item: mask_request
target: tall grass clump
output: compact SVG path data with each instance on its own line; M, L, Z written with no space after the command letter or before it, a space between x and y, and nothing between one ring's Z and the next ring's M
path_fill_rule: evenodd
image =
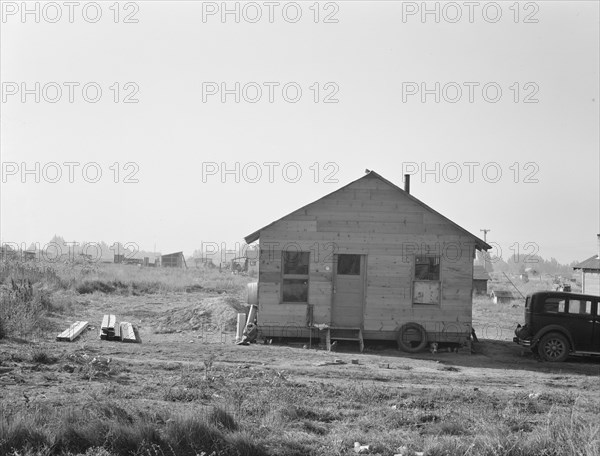
M0 261L0 337L15 335L26 336L49 328L45 317L47 313L60 310L63 308L52 300L52 295L56 290L63 289L66 285L54 268L41 263L21 262L14 260Z
M180 414L155 412L151 414L143 412L131 413L117 403L108 401L85 404L77 408L62 409L44 408L19 411L12 416L0 415L0 454L12 455L45 454L58 456L80 454L108 454L116 456L145 455L161 455L194 456L204 454L243 456L249 455L261 456L267 454L249 433L243 431L233 417L224 410L216 408L208 414L191 412Z

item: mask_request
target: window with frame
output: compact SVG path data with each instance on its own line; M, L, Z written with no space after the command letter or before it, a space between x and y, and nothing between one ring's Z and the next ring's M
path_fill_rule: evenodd
M413 304L439 305L441 300L440 264L440 256L418 255L415 256L413 290Z
M282 263L282 295L281 297L282 303L308 303L309 268L310 252L287 251L283 252Z
M569 299L568 313L573 314L591 315L592 311L592 301L583 300Z
M543 307L543 311L549 313L565 313L565 304L566 300L559 298L552 298L546 298Z
M415 256L415 280L426 280L439 281L440 277L440 257L436 256Z

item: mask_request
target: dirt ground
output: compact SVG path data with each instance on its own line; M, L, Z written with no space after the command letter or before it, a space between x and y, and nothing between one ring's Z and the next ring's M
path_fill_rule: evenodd
M170 293L158 296L117 296L94 294L75 305L69 318L55 318L66 328L71 321L90 320L90 328L73 343L53 341L55 333L49 331L42 339L33 342L10 339L0 341L0 399L6 409L17 409L41 401L62 405L76 402L79 395L102 394L113 384L124 395L153 402L161 399L158 392L176 385L183 369L201 373L206 369L205 360L212 359L212 368L225 372L246 369L260 375L285 375L286 379L305 384L385 383L388 387L428 389L441 386L472 389L476 391L524 391L534 393L551 389L575 391L582 397L597 398L599 392L600 358L572 358L561 364L543 363L528 350L524 350L511 341L482 338L473 346L474 354L469 351L409 354L398 351L393 345L367 342L364 353L358 353L352 343L341 345L338 352L328 352L315 346L306 349L306 342L235 345L233 328L226 324L235 314L235 306L220 305L228 296L215 292ZM104 313L114 313L122 321L129 321L136 325L142 342L138 344L99 340L99 326ZM57 362L33 361L34 353L43 350ZM98 361L96 369L81 370L81 366L89 364L95 357ZM102 365L106 366L121 366L113 372L103 375ZM501 332L507 340L510 324L506 324L506 331Z

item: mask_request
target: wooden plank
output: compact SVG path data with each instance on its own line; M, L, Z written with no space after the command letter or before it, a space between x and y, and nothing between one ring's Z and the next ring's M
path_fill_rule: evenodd
M71 325L68 329L59 334L56 339L58 341L72 341L76 338L88 327L89 323L86 321L77 321Z
M132 324L128 322L120 322L120 327L121 341L129 343L138 343L137 338Z
M312 220L304 221L284 219L277 222L269 229L272 229L282 231L317 231L317 224L316 220L310 221Z
M121 327L119 323L115 322L114 329L114 334L112 337L113 340L121 340L121 336L120 329Z
M101 325L101 329L105 332L110 331L114 331L115 327L116 320L116 316L111 314L108 314L103 316L102 324Z

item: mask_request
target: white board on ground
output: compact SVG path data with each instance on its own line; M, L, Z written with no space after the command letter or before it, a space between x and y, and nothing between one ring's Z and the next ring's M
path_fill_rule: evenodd
M120 324L121 336L121 340L124 342L133 342L133 343L137 342L137 339L132 324L128 322L121 322Z
M80 335L88 326L88 321L77 321L71 325L68 329L64 331L57 336L57 341L72 341Z

